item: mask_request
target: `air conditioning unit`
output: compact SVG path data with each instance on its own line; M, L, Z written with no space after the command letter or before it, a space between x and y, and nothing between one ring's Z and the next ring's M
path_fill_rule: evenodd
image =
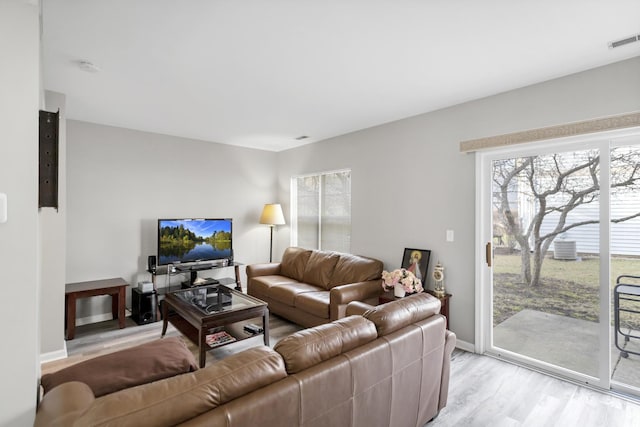
M576 241L570 240L558 240L554 242L554 259L565 260L576 260L577 258Z

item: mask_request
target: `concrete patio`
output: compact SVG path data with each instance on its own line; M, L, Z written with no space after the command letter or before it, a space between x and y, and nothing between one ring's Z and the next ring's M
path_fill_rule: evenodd
M590 375L597 376L598 323L596 323L533 310L525 309L494 327L494 345L501 348L549 363ZM612 335L612 380L622 384L640 389L640 356L631 354L626 359L620 356L620 350L615 347ZM635 339L625 342L623 337L619 336L618 341L626 350L640 352L640 339ZM640 335L636 330L633 335Z

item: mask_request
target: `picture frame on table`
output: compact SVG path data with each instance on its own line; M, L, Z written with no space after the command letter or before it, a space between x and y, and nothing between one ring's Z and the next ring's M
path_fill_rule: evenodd
M423 287L426 285L426 280L431 251L432 250L409 248L405 248L404 250L401 267L410 271L421 280Z

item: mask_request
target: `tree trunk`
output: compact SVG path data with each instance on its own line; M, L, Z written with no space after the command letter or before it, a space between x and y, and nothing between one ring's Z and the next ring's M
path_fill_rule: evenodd
M524 249L521 253L521 275L525 284L528 285L531 283L531 265L530 254L528 250L524 251Z
M517 239L520 245L521 251L521 276L525 285L530 285L531 281L531 263L530 250L528 242L523 236L518 236Z
M528 284L532 287L538 287L540 284L540 279L541 269L544 257L543 251L542 250L541 245L537 244L536 243L533 256L534 260L533 265L533 271L530 283Z

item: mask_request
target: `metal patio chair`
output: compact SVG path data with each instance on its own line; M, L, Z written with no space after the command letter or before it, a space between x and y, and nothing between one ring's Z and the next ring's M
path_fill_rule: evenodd
M614 288L614 308L615 330L615 345L620 351L620 355L625 358L629 358L629 354L640 355L640 352L635 352L620 346L618 341L620 336L624 337L625 344L632 339L640 339L640 335L633 335L631 328L626 328L630 331L626 333L621 330L620 319L620 312L632 313L640 315L640 288L640 284L625 283L627 279L640 280L640 276L626 275L620 275L616 280L616 285ZM640 321L640 316L637 317Z

